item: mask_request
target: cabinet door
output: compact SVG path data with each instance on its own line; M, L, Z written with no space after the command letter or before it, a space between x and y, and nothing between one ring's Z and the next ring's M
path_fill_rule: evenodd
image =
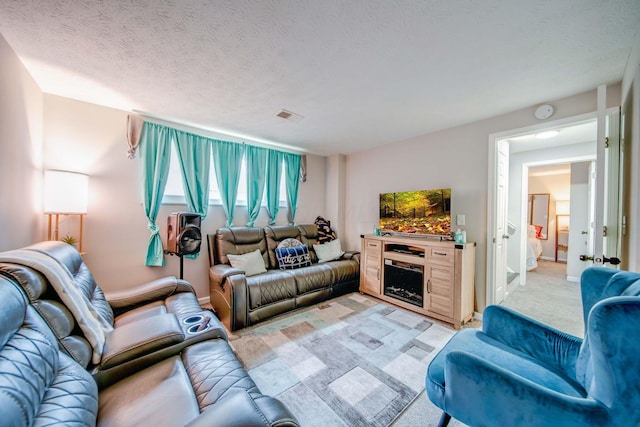
M361 260L361 291L377 295L381 295L381 282L382 246L382 242L375 240L364 239L362 251L363 256Z
M425 268L425 275L427 296L425 299L425 307L428 311L453 318L454 310L454 289L455 271L454 266L446 263L441 263L427 262Z

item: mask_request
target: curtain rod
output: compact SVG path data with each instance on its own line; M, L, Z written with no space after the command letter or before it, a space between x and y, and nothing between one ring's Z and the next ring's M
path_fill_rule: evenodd
M232 140L228 142L244 143L271 148L278 148L293 152L296 154L301 153L310 153L310 151L289 145L272 141L250 137L240 134L217 130L210 128L206 128L186 122L180 122L172 120L159 116L138 110L133 109L132 113L149 120L158 124L174 127L180 130L196 134L204 134L203 136L211 137L215 139L220 139L227 138Z

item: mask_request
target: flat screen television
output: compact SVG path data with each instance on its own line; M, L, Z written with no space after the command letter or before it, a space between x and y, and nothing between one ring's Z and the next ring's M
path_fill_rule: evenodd
M388 233L414 234L451 237L451 189L434 189L428 190L388 193L380 194L379 213L379 227L381 232Z

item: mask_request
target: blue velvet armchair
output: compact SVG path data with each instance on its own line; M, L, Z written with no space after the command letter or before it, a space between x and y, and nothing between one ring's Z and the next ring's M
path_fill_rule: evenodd
M426 391L431 401L444 411L439 425L446 426L451 417L471 426L640 426L640 274L600 267L590 267L581 276L581 288L586 338L581 339L549 327L502 306L488 306L484 312L482 329L464 329L458 332L433 359L428 368L426 380Z

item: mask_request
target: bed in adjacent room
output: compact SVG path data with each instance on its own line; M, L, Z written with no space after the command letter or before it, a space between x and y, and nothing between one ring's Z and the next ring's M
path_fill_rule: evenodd
M540 241L538 235L535 225L528 225L527 242L527 255L526 262L527 272L537 268L538 264L538 260L542 253L542 246Z

